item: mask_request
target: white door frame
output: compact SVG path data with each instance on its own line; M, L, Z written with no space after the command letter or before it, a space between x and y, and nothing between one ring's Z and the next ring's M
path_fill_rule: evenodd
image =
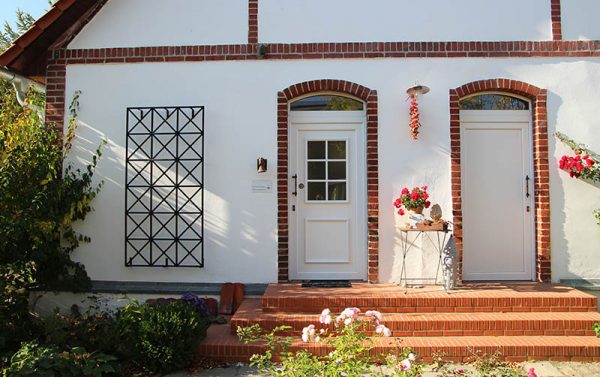
M304 280L317 279L321 280L340 279L346 279L366 281L368 276L368 256L367 233L368 229L367 216L367 174L366 141L367 137L366 122L366 111L289 111L288 126L288 165L289 179L288 183L289 243L289 272L290 280ZM355 247L358 258L355 262L360 272L358 276L349 278L339 274L315 274L311 276L299 276L297 263L298 227L298 211L293 209L298 205L297 197L292 195L295 182L291 177L297 173L297 148L298 144L297 135L298 131L356 131L356 146L352 150L356 153L357 169L357 176L353 178L356 182L356 194L354 200L354 209L357 233Z
M465 164L465 149L463 145L465 139L464 134L467 125L474 126L478 123L497 123L499 128L505 128L511 123L527 123L526 133L528 138L528 147L524 154L526 159L524 169L525 174L530 176L529 189L530 196L527 203L530 208L529 216L526 217L525 225L526 229L524 229L530 241L531 258L530 280L534 282L536 275L536 244L535 221L535 189L534 162L532 124L532 110L460 110L460 129L461 151L461 182L465 174L464 170ZM464 228L464 219L466 215L465 196L465 186L464 181L461 187L461 192L463 216L463 236L469 230ZM478 280L468 278L463 270L463 280ZM463 267L465 256L463 251Z

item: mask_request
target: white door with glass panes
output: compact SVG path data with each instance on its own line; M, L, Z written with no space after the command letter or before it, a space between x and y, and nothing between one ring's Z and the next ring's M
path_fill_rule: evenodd
M463 219L463 280L532 280L534 276L534 203L531 130L531 114L528 101L499 94L484 94L461 101L461 130L462 205Z
M294 280L330 280L343 279L362 280L366 279L367 246L366 237L366 170L365 115L363 111L330 111L304 110L294 111L290 111L289 144L289 182L290 278Z

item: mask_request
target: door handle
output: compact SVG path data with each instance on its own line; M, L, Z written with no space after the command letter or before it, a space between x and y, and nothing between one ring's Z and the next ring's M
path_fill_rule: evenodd
M526 197L529 198L530 196L529 187L529 183L530 179L529 175L526 175Z
M292 195L297 196L298 192L297 193L298 187L297 178L298 178L297 174L294 174L292 177L293 180L294 178L294 192L293 190Z

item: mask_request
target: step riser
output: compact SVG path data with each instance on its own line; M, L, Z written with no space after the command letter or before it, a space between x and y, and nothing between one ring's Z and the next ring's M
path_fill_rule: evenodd
M435 354L444 354L444 361L461 362L471 362L473 353L479 352L490 355L500 351L500 359L517 362L532 360L539 361L568 361L591 362L600 362L600 348L596 347L592 348L581 346L487 346L483 347L477 346L450 346L433 348L428 346L417 346L409 344L410 348L419 355L422 361L431 362ZM264 348L255 346L248 348L232 345L208 346L202 344L197 353L202 357L221 361L238 362L248 362L253 353L264 353ZM304 347L292 346L289 351L308 350L318 356L324 356L331 350L326 347L314 345ZM399 349L395 347L375 347L370 354L375 355L387 354Z
M383 313L455 313L459 312L463 313L484 312L490 313L493 312L597 312L597 306L590 307L560 306L546 307L510 306L488 307L483 306L465 307L452 307L448 306L426 307L405 306L383 307L375 305L356 306L368 310L377 310ZM329 308L333 313L338 313L351 306L340 306L324 305L326 306L312 307L303 306L301 307L274 307L262 306L263 312L274 313L297 313L299 312L311 314L318 314L325 308Z
M264 311L269 312L289 312L320 313L324 308L328 308L334 312L339 312L348 307L358 307L365 310L369 309L389 313L420 312L533 312L539 311L543 312L593 311L597 311L597 298L568 297L564 298L532 297L489 298L481 297L468 298L462 297L450 298L419 298L415 297L385 298L380 297L368 298L345 297L325 298L310 298L263 297L261 304Z
M592 327L598 320L488 320L458 321L436 320L406 320L402 321L385 319L381 322L392 331L394 335L403 337L414 336L532 336L542 335L563 336L595 336ZM247 327L258 323L265 332L269 332L278 326L285 325L292 328L279 334L289 336L300 336L303 328L310 324L315 324L319 328L327 328L333 332L335 327L318 324L318 318L311 318L306 320L281 318L277 319L239 319L234 317L231 322L231 333L235 335L238 327Z

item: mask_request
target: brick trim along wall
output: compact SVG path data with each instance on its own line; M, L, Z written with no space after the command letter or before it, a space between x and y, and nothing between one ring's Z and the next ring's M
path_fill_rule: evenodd
M450 42L366 42L267 44L264 49L265 55L260 58L274 60L330 59L407 58L497 58L510 57L517 58L540 57L589 57L600 56L600 41L560 41ZM69 64L93 64L192 61L254 60L259 59L257 52L257 44L211 45L134 47L86 49L58 49L53 51L53 58Z
M552 30L553 40L562 40L562 29L561 6L561 0L551 0L551 10Z
M258 43L258 0L248 0L248 44L253 44Z
M379 211L378 176L378 111L377 92L361 85L345 81L328 79L309 81L293 85L278 93L277 102L277 147L278 163L277 178L278 212L278 267L279 271L278 280L284 282L289 280L289 221L288 205L290 173L288 167L288 120L289 102L295 98L311 93L326 91L340 92L351 95L364 101L366 105L367 149L367 167L368 245L368 281L375 284L378 280L379 266L379 240L378 221Z
M489 91L498 91L510 94L514 94L530 99L532 106L532 120L535 208L536 248L536 272L538 281L548 282L551 278L550 217L548 133L547 126L547 91L520 81L505 79L492 79L472 82L450 90L450 118L451 162L452 198L454 222L454 232L459 250L459 261L460 275L462 279L462 256L463 244L461 182L461 153L459 100L473 94Z

